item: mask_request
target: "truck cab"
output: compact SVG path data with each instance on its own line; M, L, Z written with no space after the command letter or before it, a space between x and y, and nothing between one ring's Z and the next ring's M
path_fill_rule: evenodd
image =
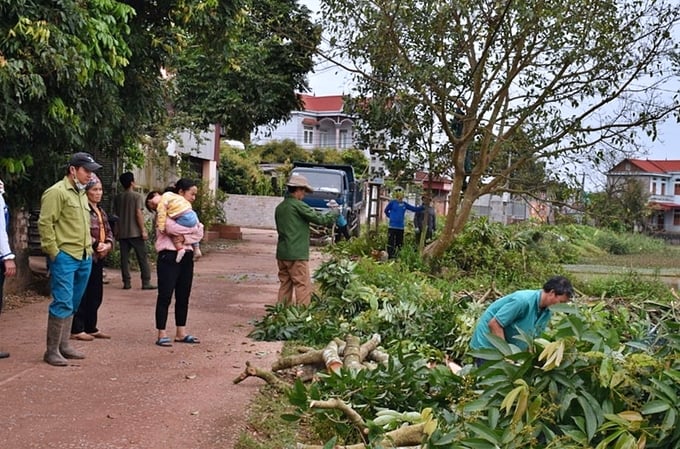
M314 192L306 194L303 201L316 210L325 213L329 212L328 201L335 200L340 206L340 210L347 220L349 233L354 236L358 236L360 232L360 220L363 207L363 182L356 180L352 165L330 164L322 164L303 162L294 162L291 174L296 174L304 176L313 188ZM331 237L327 231L317 228L313 228L312 237L322 239Z

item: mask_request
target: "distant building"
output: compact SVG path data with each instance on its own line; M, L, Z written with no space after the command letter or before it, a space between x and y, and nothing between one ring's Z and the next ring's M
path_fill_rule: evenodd
M353 130L355 118L344 112L344 102L343 95L316 96L304 94L300 94L303 106L302 110L291 112L289 120L273 128L263 127L258 128L251 136L251 142L258 145L273 141L292 140L300 147L310 150L320 148L349 149L354 147L354 135Z
M680 160L656 160L624 159L610 170L607 174L607 183L611 185L619 183L623 180L635 179L650 193L648 204L654 212L650 220L651 229L672 233L680 233Z
M339 150L355 148L355 141L354 126L357 118L344 112L344 95L317 96L304 94L300 94L303 106L302 110L290 112L290 119L274 127L260 127L251 134L251 144L260 145L274 141L290 140L300 147L308 150L321 149L334 149ZM369 178L383 179L387 174L384 162L380 159L379 152L371 149L364 154L369 160Z

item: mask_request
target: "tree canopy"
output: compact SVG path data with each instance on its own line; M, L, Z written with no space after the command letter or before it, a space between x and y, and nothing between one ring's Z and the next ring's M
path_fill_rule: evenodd
M357 92L353 110L366 124L360 131L362 145L385 150L387 157L406 167L425 164L418 156L427 147L435 157L427 159L428 168L453 176L453 191L442 237L425 249L428 255L440 255L462 229L478 196L508 188L509 181L521 168L534 163L561 164L583 160L598 161L603 154L633 144L639 131L654 136L656 123L678 111L677 88L666 84L674 74L671 60L677 49L672 33L680 13L677 4L664 0L643 2L578 0L559 4L543 0L488 2L423 0L418 2L325 0L321 10L331 41L325 56L354 72ZM466 157L473 148L476 154L465 173ZM561 172L555 177L569 177L569 172ZM521 151L511 147L522 141Z
M312 54L319 41L320 32L308 18L309 11L290 0L253 1L197 0L144 1L138 0L100 0L83 3L75 0L0 0L0 122L2 166L24 168L24 176L12 176L9 188L16 193L10 200L15 203L35 204L42 190L62 175L62 166L73 151L85 151L110 155L115 160L141 165L140 141L162 143L174 131L187 128L202 129L213 123L219 123L234 137L246 136L252 128L285 118L299 104L295 91L307 90L305 75L312 67ZM27 168L26 156L41 163Z

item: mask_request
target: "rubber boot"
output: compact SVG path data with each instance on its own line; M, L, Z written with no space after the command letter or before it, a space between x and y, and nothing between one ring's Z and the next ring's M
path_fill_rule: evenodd
M74 348L70 345L69 341L71 333L71 329L73 318L73 314L69 317L64 319L64 323L61 334L61 338L59 348L60 353L67 359L84 359L85 355Z
M64 320L50 314L48 318L47 335L47 349L44 355L44 361L53 366L67 366L68 364L67 360L63 357L59 350L59 347L61 339L62 331L64 327ZM70 326L66 328L70 333Z

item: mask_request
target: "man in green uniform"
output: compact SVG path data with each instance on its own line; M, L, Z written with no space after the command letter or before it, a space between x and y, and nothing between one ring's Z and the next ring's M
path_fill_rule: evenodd
M43 359L49 364L55 366L68 366L67 359L83 359L84 355L69 345L69 341L73 316L79 305L87 284L92 266L92 242L90 230L90 214L85 188L91 178L93 172L102 167L87 153L80 152L74 154L70 159L65 177L47 189L42 195L40 215L38 223L42 250L49 256L49 265L52 300L49 306L47 334L47 348Z
M287 193L284 199L275 209L275 218L278 235L276 256L278 265L278 275L280 282L278 297L278 303L301 305L310 305L312 290L308 263L310 242L310 223L331 227L337 218L338 212L331 212L327 214L321 214L302 201L306 193L314 190L303 175L292 175L287 182ZM295 291L295 299L292 298Z

